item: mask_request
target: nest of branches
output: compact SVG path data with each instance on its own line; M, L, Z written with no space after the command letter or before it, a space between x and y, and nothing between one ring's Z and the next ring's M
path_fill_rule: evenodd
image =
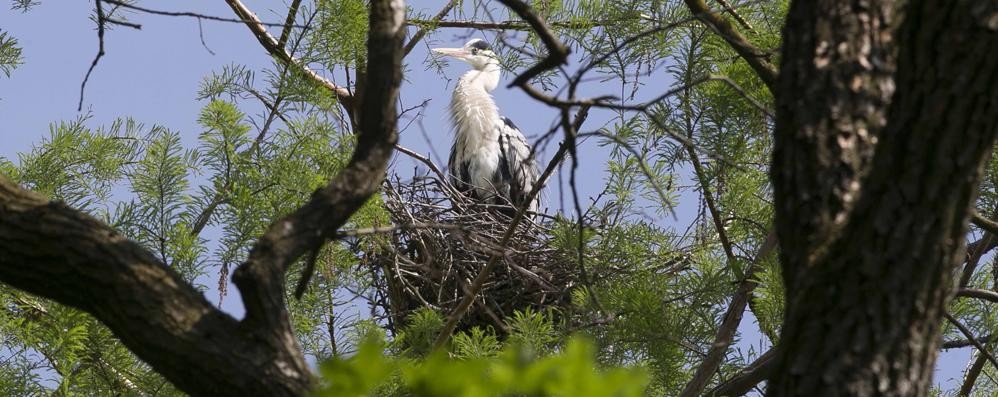
M469 292L473 281L490 260L497 262L458 328L491 327L501 334L508 330L504 319L515 311L528 309L541 310L564 307L570 303L569 291L579 283L576 263L553 246L551 224L538 215L524 217L503 245L503 237L511 225L510 208L474 202L453 188L438 169L435 176L425 175L404 182L397 176L384 182L385 203L395 225L387 234L389 239L383 248L368 257L370 265L381 272L378 289L384 299L380 303L388 315L391 329L406 325L408 316L421 307L431 307L445 314L451 312Z

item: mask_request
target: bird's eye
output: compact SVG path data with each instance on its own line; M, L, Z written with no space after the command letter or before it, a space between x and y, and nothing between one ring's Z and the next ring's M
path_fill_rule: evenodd
M472 55L477 55L478 51L478 49L473 47L471 51Z

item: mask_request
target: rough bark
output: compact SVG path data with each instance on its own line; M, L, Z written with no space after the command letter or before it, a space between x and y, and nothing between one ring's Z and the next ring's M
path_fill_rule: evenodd
M301 352L291 326L284 301L284 274L295 259L335 235L335 231L377 190L397 140L396 121L396 99L401 77L402 40L404 35L404 3L400 0L372 0L368 41L368 91L361 104L358 143L350 163L328 186L316 192L305 206L273 224L252 250L248 260L233 274L246 306L246 318L240 321L218 310L174 271L160 262L149 252L88 215L25 190L0 176L0 282L90 313L109 327L132 351L180 389L193 395L228 396L262 395L273 396L303 396L316 383Z
M775 225L781 245L782 262L796 264L783 269L789 292L793 290L798 269L807 266L827 245L844 224L859 192L859 182L872 156L876 138L885 124L887 106L893 93L894 56L891 25L893 17L890 1L873 0L861 1L820 0L812 2L796 1L792 3L784 28L782 63L776 91L776 117L773 161L771 170L777 221Z
M965 233L982 170L998 133L998 6L997 1L912 0L904 4L903 19L894 39L890 27L893 1L794 2L784 32L784 51L777 101L776 143L772 173L776 202L776 221L787 287L787 308L776 370L766 390L770 396L928 396L935 359L941 340L941 319L953 285L953 269L963 259ZM889 72L896 52L896 73Z

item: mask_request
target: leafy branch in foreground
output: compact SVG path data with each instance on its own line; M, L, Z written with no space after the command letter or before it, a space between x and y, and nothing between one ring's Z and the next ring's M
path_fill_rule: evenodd
M363 396L395 391L399 394L427 397L459 396L468 397L506 395L555 396L608 396L631 397L643 396L648 382L647 374L641 369L618 369L601 370L595 360L595 348L583 339L571 339L558 354L536 359L529 350L513 347L506 349L496 357L482 357L466 359L453 359L438 351L422 361L386 356L378 340L371 340L361 345L356 355L347 359L337 359L324 363L321 367L322 375L329 384L315 395L327 397Z

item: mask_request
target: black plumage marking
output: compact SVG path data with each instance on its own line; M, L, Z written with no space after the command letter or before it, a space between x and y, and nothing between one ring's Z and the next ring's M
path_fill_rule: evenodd
M508 144L504 141L509 139L503 135L499 135L499 145L500 145L498 166L493 179L503 182L504 184L512 181L512 175L509 161Z
M507 117L502 117L502 119L505 125L513 129L519 131L518 127L512 122L512 120Z
M490 45L485 41L480 39L474 41L470 43L470 47L480 50L490 50Z
M448 161L451 184L456 187L458 191L465 193L472 190L470 171L470 161L455 162L457 154L456 147L452 147Z

